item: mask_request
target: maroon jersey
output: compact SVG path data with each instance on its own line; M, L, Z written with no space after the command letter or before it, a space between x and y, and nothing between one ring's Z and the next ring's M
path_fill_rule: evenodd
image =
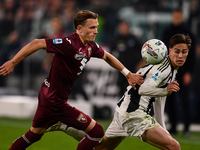
M48 38L46 39L47 47L47 52L50 53L54 53L54 56L50 72L48 77L45 79L40 91L40 95L41 93L47 100L48 98L48 103L59 103L66 102L69 96L72 87L74 82L77 78L85 66L86 64L90 59L92 57L102 58L104 54L104 50L96 43L94 42L90 42L85 45L82 43L77 33L74 33L66 37L58 39L52 39Z

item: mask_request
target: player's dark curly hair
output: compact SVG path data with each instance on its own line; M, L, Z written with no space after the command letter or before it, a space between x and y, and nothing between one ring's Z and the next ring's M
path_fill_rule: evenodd
M80 10L76 15L74 19L75 30L76 28L77 30L77 26L80 25L84 25L86 19L97 19L98 18L98 14L95 13L88 10Z
M189 50L191 47L191 45L192 41L189 35L179 34L175 34L174 37L173 35L169 41L169 48L173 48L175 45L184 43L187 44Z

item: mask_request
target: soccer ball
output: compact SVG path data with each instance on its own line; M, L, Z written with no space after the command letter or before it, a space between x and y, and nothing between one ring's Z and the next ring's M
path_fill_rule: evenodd
M142 58L149 64L153 64L153 65L161 63L165 58L166 57L168 53L166 45L160 40L158 39L151 39L144 43L144 44L141 51Z

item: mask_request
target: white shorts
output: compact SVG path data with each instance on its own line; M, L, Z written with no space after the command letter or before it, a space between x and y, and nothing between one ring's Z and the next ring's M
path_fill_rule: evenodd
M124 139L129 136L132 137L130 136L134 137L134 136L138 137L142 139L141 136L145 131L149 129L160 125L154 118L149 115L148 115L140 110L136 110L135 112L130 113L126 113L126 115L121 115L120 113L116 111L114 115L114 117L111 123L107 129L105 135L109 138L122 137L122 139Z

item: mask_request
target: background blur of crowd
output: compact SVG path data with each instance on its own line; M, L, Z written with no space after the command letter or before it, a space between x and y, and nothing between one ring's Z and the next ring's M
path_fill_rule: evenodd
M152 38L162 39L164 30L172 21L171 15L173 10L178 7L182 9L186 26L191 29L194 34L197 44L195 47L195 54L196 64L189 64L195 68L192 75L192 81L190 87L191 106L194 114L197 112L196 106L200 106L199 102L200 94L200 43L200 0L0 0L0 66L7 60L13 57L19 49L31 41L36 38L53 38L64 37L76 31L73 24L73 19L76 13L80 10L87 9L93 11L99 15L99 21L98 34L96 40L104 49L110 52L114 55L130 70L134 72L143 64L140 54L141 47L144 42ZM51 64L52 55L41 50L25 59L17 65L12 74L5 77L0 77L0 95L25 95L36 96L40 88L41 84L47 75ZM85 100L89 100L94 96L120 97L123 90L126 85L122 85L122 77L113 70L107 67L98 66L94 68L92 64L84 70L74 87L72 91L71 98L76 99L76 92L79 92ZM195 121L200 119L193 118ZM100 80L98 84L94 83Z

